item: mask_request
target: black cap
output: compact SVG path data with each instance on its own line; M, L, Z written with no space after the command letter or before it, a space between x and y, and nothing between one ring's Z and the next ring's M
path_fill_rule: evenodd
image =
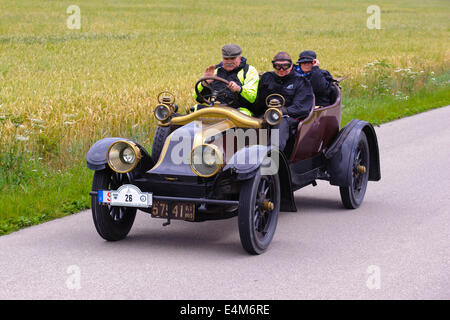
M313 62L314 59L316 59L316 54L314 51L309 50L301 52L299 56L299 61L298 59L297 63L312 62Z

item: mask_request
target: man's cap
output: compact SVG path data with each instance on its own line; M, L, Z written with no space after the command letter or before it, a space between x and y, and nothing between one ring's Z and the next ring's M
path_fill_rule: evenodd
M292 63L291 56L286 52L278 52L274 57L272 61L272 63L273 63L277 61L288 61Z
M310 50L306 50L306 51L301 52L299 56L299 61L298 59L297 63L312 62L313 62L314 59L316 59L316 54L315 52Z
M225 58L234 58L240 56L242 51L241 47L235 44L227 44L222 47L222 56Z

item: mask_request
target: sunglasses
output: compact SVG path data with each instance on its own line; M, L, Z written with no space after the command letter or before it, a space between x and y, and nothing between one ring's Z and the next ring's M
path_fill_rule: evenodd
M292 64L293 63L282 63L284 64L277 63L273 63L273 68L275 68L277 70L286 70L290 68Z

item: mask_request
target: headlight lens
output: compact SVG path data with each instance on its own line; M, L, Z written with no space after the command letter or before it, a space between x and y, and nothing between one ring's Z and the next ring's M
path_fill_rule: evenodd
M214 166L218 160L217 158L215 149L208 147L209 148L204 148L203 153L203 159L204 163L208 166Z
M171 110L170 109L167 105L161 104L155 107L154 114L157 120L161 121L165 121L169 118L171 114Z
M280 109L276 108L269 108L265 113L264 118L267 123L272 126L278 125L281 122L282 118L282 113Z
M210 177L216 174L219 170L223 163L223 158L222 153L216 146L212 145L202 145L193 149L191 153L191 167L194 173L199 176L204 177Z
M134 162L135 158L135 154L132 148L128 147L124 149L122 153L122 158L125 163L133 164L132 163Z
M107 155L107 160L108 164L113 171L120 173L126 173L132 171L136 166L141 156L140 150L138 146L132 142L128 141L117 141L112 144L108 150Z

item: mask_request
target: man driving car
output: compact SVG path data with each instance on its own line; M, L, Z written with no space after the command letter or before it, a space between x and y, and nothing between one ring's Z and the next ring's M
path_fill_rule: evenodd
M273 72L267 72L262 75L259 82L258 95L255 105L255 110L258 115L263 114L267 108L266 105L266 98L272 94L279 94L283 96L285 100L285 105L282 109L283 115L282 122L278 125L279 133L279 149L284 152L288 139L295 134L299 120L300 119L308 116L313 106L314 97L312 88L310 82L298 74L293 68L293 64L290 55L285 52L279 52L274 57L272 62L274 70Z
M212 76L216 76L229 81L228 85L220 81L214 80L206 80L198 85L198 89L202 96L211 97L212 91L220 92L216 98L216 100L222 103L238 109L242 112L252 116L252 105L256 100L259 77L257 70L252 66L248 64L246 58L241 56L242 50L238 45L232 44L227 44L222 47L222 62L217 65L211 65L207 67L204 73L204 77ZM200 103L206 103L195 92L194 99ZM198 105L194 107L193 111L202 108Z

